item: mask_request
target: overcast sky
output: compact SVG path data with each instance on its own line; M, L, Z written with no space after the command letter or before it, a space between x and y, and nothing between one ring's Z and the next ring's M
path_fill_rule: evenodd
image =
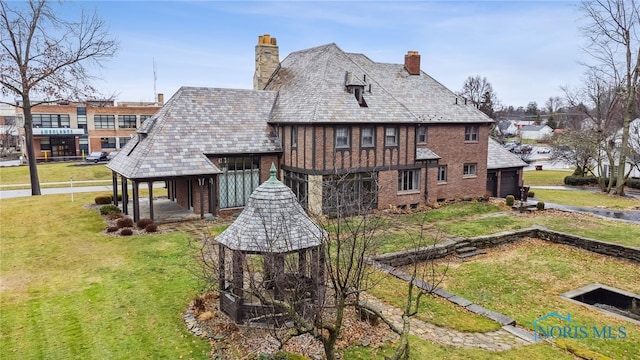
M268 34L277 38L282 61L290 52L335 42L345 52L363 53L376 62L403 63L407 50L420 51L423 70L453 91L459 91L466 77L477 75L488 78L503 105L524 106L535 100L541 108L549 97L562 95L561 86L578 84L583 70L579 63L585 56L580 50L584 40L578 29L580 14L574 1L449 1L445 2L427 1L339 1L284 1L278 2L254 1L100 1L78 3L83 6L96 9L101 16L110 23L110 31L120 40L120 49L116 58L108 62L100 72L100 87L104 93L115 93L117 101L152 101L154 97L154 59L156 64L157 92L164 93L166 101L181 86L201 86L227 88L251 88L254 69L254 50L259 35Z

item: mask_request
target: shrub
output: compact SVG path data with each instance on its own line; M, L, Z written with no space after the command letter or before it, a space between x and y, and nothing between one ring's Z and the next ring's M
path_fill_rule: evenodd
M590 176L577 176L571 175L573 176L568 176L564 178L564 185L579 186L594 184L598 184L598 180L596 177Z
M139 219L136 223L136 226L141 229L145 229L147 226L148 225L153 223L153 220L149 218L141 218L143 219Z
M109 233L116 232L119 228L116 226L111 226L109 227L108 227L106 231Z
M533 191L529 191L527 195L527 196L532 198L535 197L535 193Z
M133 230L129 228L122 228L120 231L120 235L125 236L129 236L133 234Z
M147 224L144 229L145 231L150 233L157 232L158 230L158 225L154 223L149 223L151 224Z
M116 214L120 214L121 212L120 208L118 206L111 204L107 205L105 205L100 208L100 214L103 215Z
M537 201L536 208L539 210L544 210L545 206L545 203L541 201L539 201L538 203Z
M102 205L110 204L112 202L112 198L113 199L111 195L99 195L94 198L95 204Z
M133 226L133 221L131 218L127 217L122 217L116 220L116 225L120 228L134 227Z
M511 206L513 206L515 202L515 196L513 195L507 195L506 198L506 205Z
M632 188L639 189L640 189L640 179L636 179L630 178L626 181L625 185Z

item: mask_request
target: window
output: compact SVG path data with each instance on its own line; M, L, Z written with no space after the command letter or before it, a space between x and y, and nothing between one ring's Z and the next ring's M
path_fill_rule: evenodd
M105 137L101 138L101 148L104 149L115 149L116 147L116 139L112 137Z
M297 126L292 126L291 129L291 144L292 148L298 147L297 146L297 139L298 137Z
M420 170L400 170L398 178L398 192L413 191L417 191L419 188L419 182Z
M466 177L475 177L477 172L477 164L473 163L468 163L463 165L463 176Z
M140 115L140 122L141 124L146 120L152 117L154 115Z
M32 123L34 128L70 128L70 116L67 114L32 114Z
M361 146L364 147L373 147L374 145L374 128L370 127L366 127L361 129Z
M427 128L423 126L421 126L417 128L417 143L419 144L423 144L427 143Z
M397 141L397 129L395 128L385 128L385 146L397 146L398 142Z
M131 140L131 137L119 137L119 147L121 148L125 146L127 142Z
M48 138L41 138L40 141L40 150L43 151L51 151L52 149L51 143L50 142L50 138L46 137Z
M137 127L136 122L136 115L118 115L118 120L119 128L135 128Z
M478 140L478 126L476 125L470 125L465 127L465 141L477 142Z
M336 128L335 139L335 146L338 148L350 147L349 138L349 129L345 127L339 127L341 128Z
M438 176L437 180L439 183L443 183L447 181L447 166L439 166L438 169Z
M96 129L114 129L115 127L115 116L113 115L94 115L94 124Z

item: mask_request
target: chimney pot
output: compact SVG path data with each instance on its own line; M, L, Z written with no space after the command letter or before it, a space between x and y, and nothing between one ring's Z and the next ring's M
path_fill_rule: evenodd
M405 57L404 67L410 75L420 75L420 56L418 52L419 51L408 51Z

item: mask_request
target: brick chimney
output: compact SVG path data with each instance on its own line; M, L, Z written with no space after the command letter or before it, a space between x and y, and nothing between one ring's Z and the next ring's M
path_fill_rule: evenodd
M253 82L253 86L254 90L263 90L273 73L279 67L279 47L278 49L276 38L272 38L269 34L258 36L258 43L255 48L255 70Z
M406 55L405 56L404 62L404 66L407 71L410 75L420 75L420 56L418 52L416 51L408 51Z
M164 105L164 94L162 93L158 93L157 96L157 102L160 106Z

